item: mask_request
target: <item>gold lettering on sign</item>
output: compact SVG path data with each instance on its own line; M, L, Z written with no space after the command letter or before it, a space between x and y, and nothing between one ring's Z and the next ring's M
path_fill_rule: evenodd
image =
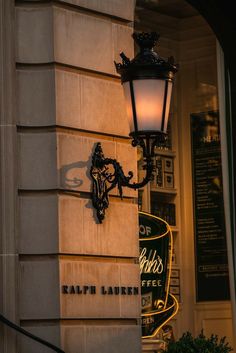
M141 282L141 286L144 287L161 287L162 285L162 283L160 279L156 280L142 280Z
M147 255L147 248L143 248L139 257L140 269L140 273L155 273L160 274L162 273L164 269L161 257L158 255L156 250L151 249Z
M149 316L151 317L146 317L142 318L142 325L148 325L154 323L155 321L153 316Z

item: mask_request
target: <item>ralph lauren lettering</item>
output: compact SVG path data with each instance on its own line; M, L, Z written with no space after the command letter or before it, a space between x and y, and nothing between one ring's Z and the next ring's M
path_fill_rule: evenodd
M139 293L139 287L135 287L115 286L101 286L100 289L100 294L105 295L138 295ZM85 294L83 295L90 294L96 294L97 290L96 286L92 285L86 285L82 286L78 285L62 285L62 294L80 294L78 295Z
M62 285L62 293L65 294L96 294L96 286L89 286L69 285Z
M104 295L138 295L139 293L139 288L137 287L120 287L102 286L101 289L101 294Z

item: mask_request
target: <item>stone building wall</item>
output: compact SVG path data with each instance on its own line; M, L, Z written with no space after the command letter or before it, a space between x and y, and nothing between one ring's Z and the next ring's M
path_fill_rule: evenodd
M2 258L0 272L3 283L1 307L5 315L33 333L63 348L67 353L118 352L140 352L140 297L136 290L139 284L137 217L136 192L124 189L124 201L119 200L117 190L113 190L104 224L98 224L90 199L91 183L89 172L91 164L91 156L97 142L101 141L105 156L118 159L126 173L130 170L136 171L136 151L127 140L128 128L121 84L114 67L114 60L119 61L119 53L124 50L128 57L133 55L132 24L135 1L118 0L69 0L52 2L34 1L0 2L5 16L2 25L7 37L2 47L6 50L8 45L8 60L1 54L1 71L5 76L2 95L7 103L1 109L1 147L1 178L6 183L1 185L2 206L1 211L10 224L2 235L1 250ZM7 330L9 338L4 334L1 352L41 353L51 351L18 334L17 341L13 332ZM10 59L12 69L5 72ZM114 294L114 287L119 288L119 294ZM4 119L9 116L7 127ZM6 95L6 88L11 94ZM108 290L112 287L113 295Z

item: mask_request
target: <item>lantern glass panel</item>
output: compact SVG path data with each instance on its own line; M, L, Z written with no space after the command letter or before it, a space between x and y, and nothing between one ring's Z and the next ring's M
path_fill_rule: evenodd
M167 94L166 104L165 119L163 132L165 132L166 134L167 128L169 115L171 99L173 83L169 81L168 83L168 87Z
M162 124L162 117L164 97L165 85L165 80L149 79L144 80L133 80L135 102L136 106L137 123L138 127L138 131L160 131Z
M123 85L124 92L125 98L126 108L128 119L130 130L130 132L133 132L135 130L134 127L133 113L131 97L130 88L130 82L125 82Z
M140 80L141 79L130 82L125 82L123 85L126 103L126 108L129 122L130 132L135 132L134 119L134 111L136 112L137 124L137 131L141 132L144 131L159 131L166 132L167 128L170 105L172 89L172 82L168 82L162 79L146 79ZM132 102L130 88L133 84L134 99L133 104L136 106L132 107ZM164 98L165 96L165 86L167 82L167 90L166 103ZM165 109L164 123L162 126L163 114L163 109Z

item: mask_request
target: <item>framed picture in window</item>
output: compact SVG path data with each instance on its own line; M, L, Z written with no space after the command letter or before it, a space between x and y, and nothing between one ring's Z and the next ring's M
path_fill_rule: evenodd
M174 169L173 162L173 158L164 158L164 172L173 173Z
M171 173L164 173L164 187L167 188L174 188L174 175Z

